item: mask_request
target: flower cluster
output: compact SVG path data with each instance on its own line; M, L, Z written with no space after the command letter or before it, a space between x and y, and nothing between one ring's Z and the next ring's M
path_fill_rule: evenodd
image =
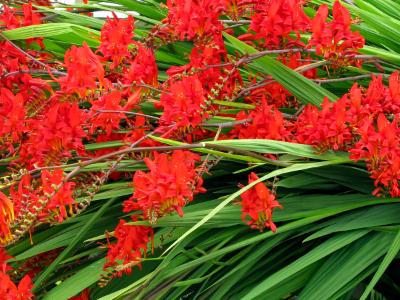
M167 0L168 12L168 16L163 22L167 24L164 31L172 31L172 34L177 36L180 40L189 39L187 40L198 39L202 39L213 35L220 32L223 28L221 23L218 19L219 15L225 10L225 1L221 0L200 0L196 1L176 0Z
M350 127L346 124L348 115L346 109L346 98L343 98L332 104L328 99L325 99L322 105L322 110L318 110L315 106L307 106L299 117L296 124L296 138L298 142L313 145L321 152L331 149L338 150L346 150L352 142L353 138Z
M339 1L336 1L333 6L333 17L331 22L326 22L329 11L327 5L321 5L318 10L316 15L312 22L312 36L309 43L309 46L315 46L318 54L322 54L327 59L341 60L345 59L349 59L349 56L356 54L358 49L362 48L364 46L365 42L364 38L357 32L353 32L350 27L352 21L348 10L341 5Z
M321 111L309 104L300 115L295 125L295 137L298 142L312 145L322 152L329 149L350 151L352 160L365 160L377 188L373 193L377 195L384 195L388 193L393 197L399 196L398 182L400 175L396 158L400 147L399 140L398 121L400 116L399 95L399 72L395 71L389 78L389 85L385 86L382 81L382 77L373 77L367 89L360 87L355 83L348 93L333 104L326 99L323 103ZM387 121L389 117L394 118L392 122Z
M116 267L117 272L116 276L121 276L123 272L127 273L131 272L132 267L137 266L141 267L141 259L146 254L148 243L152 240L153 234L152 228L147 226L139 226L126 224L126 221L120 220L114 232L114 236L117 240L116 244L108 242L109 249L107 255L107 261L104 267L106 269L110 267ZM136 221L134 217L131 220ZM118 268L118 266L123 266Z
M30 132L29 136L22 145L20 151L21 160L30 166L34 164L43 165L60 162L61 158L67 158L72 156L71 151L83 152L83 148L82 139L87 136L82 126L85 120L85 113L80 109L76 103L56 103L49 107L46 113L40 118L27 121L27 127Z
M29 175L24 175L18 185L18 187L11 188L10 193L11 199L13 203L13 210L16 219L23 219L28 210L32 214L37 214L39 219L44 222L47 220L50 221L56 220L55 221L60 223L67 218L68 212L67 214L66 205L70 211L75 204L75 200L73 198L73 190L76 183L66 181L64 173L60 168L53 171L43 170L40 179L34 179Z
M68 76L59 79L62 91L68 94L77 93L79 96L84 97L88 91L97 87L97 84L104 84L104 69L99 57L92 51L86 43L83 43L82 47L73 46L65 53L65 66L68 70Z
M249 28L250 33L244 35L240 38L246 40L256 41L264 47L272 49L271 48L301 44L299 41L300 37L300 32L304 32L310 28L310 20L303 11L304 0L269 0L265 1L258 1L255 7L255 14L252 16ZM297 38L295 39L291 38L291 33Z
M232 136L241 139L250 139L254 138L261 139L288 140L290 136L290 131L285 128L285 121L281 113L275 108L273 106L267 105L265 99L256 109L247 114L243 110L237 114L237 120L247 120L246 123L236 126L232 132Z
M177 150L170 155L155 153L154 161L145 157L145 162L150 172L137 171L133 179L134 189L133 197L124 203L124 212L129 212L135 210L141 210L145 219L148 219L151 223L155 223L158 218L173 211L177 211L180 216L183 216L182 208L189 202L193 200L195 194L204 192L205 190L202 186L202 179L198 177L195 167L195 162L200 160L199 156L187 151Z
M388 193L393 197L400 197L399 183L400 177L400 163L398 158L400 154L400 130L397 116L392 122L388 121L384 114L379 114L376 121L376 127L372 120L367 121L358 131L360 139L350 151L352 159L356 161L363 159L367 162L367 167L370 171L371 177L375 182L376 188L373 193L376 195L384 195Z
M31 291L32 285L31 278L27 275L24 276L17 285L13 282L7 272L8 271L12 270L12 267L8 265L6 261L12 257L6 254L5 250L1 248L0 249L0 298L6 300L28 300L33 299L33 295Z
M134 20L132 16L130 16L125 20L118 19L114 12L113 14L113 19L108 18L101 31L101 42L100 46L98 50L102 53L105 59L111 59L112 63L110 67L113 69L119 65L124 58L129 56L129 46L133 43L132 39L133 37L134 23L133 25Z
M242 219L252 228L258 229L262 231L267 227L271 229L274 233L277 230L276 226L272 220L272 215L273 211L276 207L281 208L283 207L277 201L275 196L264 184L260 182L250 189L246 191L241 195L242 201L241 200L242 212ZM253 172L249 174L249 184L259 179L259 177ZM248 216L250 220L247 219Z
M197 76L192 76L190 77L185 77L179 81L172 82L167 90L160 96L160 105L163 109L163 114L160 120L162 124L170 125L174 124L178 127L195 127L201 123L207 116L207 112L204 111L205 105L205 95L200 81Z

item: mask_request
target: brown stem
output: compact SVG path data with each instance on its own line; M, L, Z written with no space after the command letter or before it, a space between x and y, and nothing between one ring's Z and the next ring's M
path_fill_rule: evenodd
M150 115L141 113L140 113L128 111L118 110L104 110L98 109L100 110L96 110L97 112L102 113L122 113L126 114L142 116L151 119L158 120L161 118Z
M330 83L341 82L358 80L372 77L372 75L377 75L375 76L381 75L386 78L390 76L391 75L386 74L376 73L369 73L371 74L366 74L362 75L354 76L340 78L324 79L313 79L314 82L319 83Z
M22 74L49 74L49 71L44 70L40 70L30 69L28 70L20 70L7 73L0 76L0 79L3 79L8 77L17 75ZM55 70L55 71L50 72L54 75L62 76L66 76L68 74L65 72Z

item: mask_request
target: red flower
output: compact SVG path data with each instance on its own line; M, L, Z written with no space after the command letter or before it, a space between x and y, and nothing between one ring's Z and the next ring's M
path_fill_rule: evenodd
M161 96L159 106L163 107L164 111L160 119L160 122L167 125L176 123L176 126L181 127L194 127L200 124L203 120L203 119L208 117L207 112L205 112L204 108L206 101L203 88L201 83L196 74L195 76L185 77L179 81L172 82L166 90Z
M317 53L324 55L325 59L341 60L348 63L349 58L344 58L344 56L351 56L357 53L357 50L363 47L365 43L364 38L357 32L352 32L350 27L351 23L351 19L349 11L341 5L339 1L336 1L333 6L333 17L331 22L326 22L328 15L328 9L327 5L321 5L318 10L316 15L312 23L312 36L309 42L309 46L316 46Z
M31 290L33 285L29 276L24 276L17 286L12 282L9 276L4 273L0 272L0 298L4 300L28 300L32 299L34 295L32 294Z
M133 210L142 210L145 219L148 219L151 223L155 223L158 218L173 211L177 211L180 216L184 215L182 209L187 203L192 201L195 194L204 192L206 190L202 186L202 179L198 177L195 167L195 162L200 160L199 156L188 151L176 150L171 155L155 153L154 161L146 157L144 160L150 172L137 171L134 176L133 182L134 186L134 193L132 197L124 203L124 212L129 212Z
M16 9L10 7L6 5L3 5L2 8L2 12L0 15L0 25L6 27L6 29L13 29L17 28L21 26L20 21L19 21L16 13Z
M390 123L383 114L380 114L377 119L376 129L373 121L369 120L364 123L359 130L360 139L350 151L351 155L350 158L356 161L363 159L366 161L368 170L370 171L370 175L375 181L376 190L372 193L379 196L388 192L392 197L400 197L400 191L399 187L400 173L400 130L397 118Z
M55 194L48 201L45 213L50 214L55 214L57 219L60 223L68 217L65 206L67 206L71 209L73 204L75 204L75 200L73 198L73 189L76 183L70 182L63 183L64 180L64 173L62 169L57 169L51 172L44 170L42 171L41 180L41 188L44 196ZM60 186L62 182L62 186L57 191L56 187Z
M24 16L23 21L23 26L37 25L41 24L41 15L34 12L34 8L32 7L32 3L27 3L29 4L23 4L22 7L23 12ZM39 46L43 49L44 49L43 38L35 38L31 39L28 39L27 42L28 45L33 42L37 42Z
M125 220L120 220L114 232L114 236L118 241L112 245L108 240L108 247L109 249L106 258L107 260L104 266L104 269L111 267L115 269L117 275L121 276L123 271L130 273L133 266L138 265L140 269L142 257L147 253L147 246L153 237L153 230L151 227L145 226L127 225ZM131 220L137 221L136 217Z
M242 202L241 201L242 209L242 217L243 221L247 223L251 228L258 229L261 231L263 231L265 227L269 227L274 233L276 230L276 225L273 223L272 218L273 211L276 207L283 208L278 202L275 197L263 183L258 183L253 187L241 194ZM253 172L249 174L249 184L259 179L259 177ZM250 220L247 220L247 217L250 217Z
M1 141L5 144L2 144L6 146L8 145L12 147L12 144L20 140L21 134L26 130L25 121L24 122L25 116L24 100L21 94L14 95L9 89L3 88L0 91L0 133Z
M149 128L150 127L146 119L146 117L142 116L137 116L131 124L132 130L128 133L124 139L124 142L130 144L134 143L145 136L146 132ZM157 146L158 144L159 143L152 139L146 139L142 141L144 142L139 143L139 145L144 147ZM143 155L147 155L147 153L138 153L139 156Z
M399 114L400 114L400 80L399 71L395 71L397 72L392 73L389 78L389 86L385 93L380 96L384 95L383 104L384 110L386 113ZM381 80L383 80L381 76L377 77Z
M70 298L67 300L90 300L90 293L88 288L85 289L80 293L76 296Z
M97 89L97 81L100 84L104 84L104 70L102 65L98 56L92 52L92 51L84 41L82 47L76 47L74 44L65 54L64 60L65 62L65 66L68 70L68 76L58 79L58 80L64 93L70 94L77 93L82 97L86 96L88 90Z
M10 270L12 270L12 267L7 264L7 260L8 260L13 257L11 256L9 256L5 250L4 248L0 248L0 272L5 273Z
M17 220L26 217L26 210L28 209L30 212L35 213L35 206L40 207L40 198L32 185L32 177L28 174L23 176L18 184L11 187L10 190L10 197L13 204L14 212L15 217Z
M345 96L335 103L331 103L327 98L325 98L320 112L315 106L307 105L303 112L300 115L295 125L296 129L296 138L299 143L314 145L319 151L323 152L329 149L340 150L345 150L349 148L353 140L351 129L348 125L349 121L349 115L347 112L347 102Z
M153 50L145 47L139 43L134 43L137 47L137 53L134 59L131 60L129 68L124 72L124 76L123 81L125 84L138 83L143 83L154 86L158 86L158 69L153 51Z
M10 224L14 219L14 209L12 201L4 194L0 191L0 244L4 244L11 240L12 238L11 232L10 229Z
M290 107L298 107L299 101L284 87L280 83L276 82L269 76L265 78L263 84L256 88L259 76L255 76L250 80L252 87L249 95L245 97L245 100L252 103L256 103L261 101L265 98L268 104L277 107L275 108ZM309 56L302 57L302 53L296 52L294 53L288 53L278 56L277 59L278 60L290 68L295 69L300 67L309 63L304 61L303 57L304 58L309 58ZM316 78L317 73L315 68L302 73L305 77L310 78Z
M29 175L24 175L19 183L17 187L11 187L10 192L11 198L14 205L14 214L18 220L26 218L27 211L36 214L38 213L37 208L42 208L38 216L41 222L51 222L55 219L60 223L67 218L66 205L70 210L75 203L73 197L73 190L76 183L70 182L64 182L64 173L60 168L52 171L43 170L40 179L34 179ZM43 209L43 204L45 205Z
M218 19L219 15L223 12L225 5L223 0L167 0L168 12L168 17L162 22L168 24L164 31L170 31L181 40L188 39L188 40L197 39L201 39L205 36L210 36L222 31L223 27L221 23Z
M216 67L228 61L227 52L224 45L221 34L206 42L197 44L193 47L189 57L191 62L183 66L175 66L171 67L167 70L167 74L172 77L178 74L182 75L195 73L198 78L199 79L206 94L211 94L218 99L221 99L225 97L231 97L237 86L237 82L241 83L242 81L240 73L231 66Z
M113 91L91 102L92 105L91 109L90 128L90 133L93 134L96 129L101 129L105 131L107 136L111 136L112 130L119 128L120 121L126 117L123 113L111 112L99 112L99 110L107 110L124 111L124 110L120 103L121 101L121 92L117 91Z
M31 120L29 124L29 139L21 145L20 158L22 162L31 165L35 163L42 165L46 165L50 163L55 163L66 157L71 157L71 151L74 150L82 153L84 149L82 142L82 138L86 137L86 133L83 130L82 126L86 116L79 108L77 104L63 103L57 103L50 107L44 117L40 119Z
M264 99L261 104L254 110L247 114L243 111L238 113L236 119L239 120L250 119L245 124L237 125L231 134L234 137L241 139L254 139L252 138L261 139L286 140L290 137L290 133L285 127L285 121L280 111L276 109L272 106L267 105Z
M353 147L355 142L363 130L365 130L366 123L373 124L378 115L385 113L389 115L392 114L396 116L400 113L400 103L397 95L399 87L398 73L396 72L389 77L389 88L383 85L381 76L377 77L373 76L371 81L367 90L361 88L355 83L349 92L336 102L331 104L326 98L322 105L322 110L318 110L315 106L308 105L300 115L295 125L296 131L295 135L298 142L313 145L320 151L325 151L329 149L338 150L348 150Z
M238 20L241 16L245 16L247 12L248 13L250 13L255 10L254 9L255 3L258 1L250 0L225 0L226 6L226 14L229 16L234 20Z
M307 30L310 26L310 21L303 11L303 0L267 0L258 2L255 9L256 13L252 16L249 30L254 31L256 34L247 34L241 37L242 39L259 40L263 40L262 45L268 48L273 48L280 47L280 45L290 42L296 42L293 44L297 44L300 38L300 32ZM290 34L294 32L297 38L294 41Z
M107 21L106 21L101 30L101 43L98 49L103 55L107 59L112 59L111 70L117 67L125 57L129 57L129 46L133 43L132 39L134 34L134 20L132 16L128 16L128 18L124 19L119 19L113 11L113 19L107 17Z

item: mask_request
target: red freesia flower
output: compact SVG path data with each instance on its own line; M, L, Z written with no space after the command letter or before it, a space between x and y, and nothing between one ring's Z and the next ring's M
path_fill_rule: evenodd
M326 22L328 15L328 9L327 5L321 5L318 10L316 15L312 22L312 36L309 42L309 46L316 46L316 50L318 54L324 55L325 59L340 60L345 62L349 61L349 57L345 58L345 56L351 56L357 53L357 50L363 47L365 43L364 38L357 32L352 32L350 27L351 23L351 19L349 11L341 5L339 1L336 1L333 6L333 17L331 22Z
M243 111L238 113L236 119L239 120L243 120L248 119L249 121L243 124L235 126L235 129L231 132L232 136L241 139L250 139L254 138L261 139L286 140L290 137L290 133L285 127L285 121L280 111L276 109L272 106L267 105L264 99L261 104L254 110L247 114Z
M376 127L372 120L367 120L359 130L360 139L350 151L351 155L350 158L356 161L363 159L366 161L371 178L375 180L375 186L377 187L373 193L379 196L388 193L393 197L400 197L399 183L400 177L400 131L399 122L397 118L390 123L382 113L377 118Z
M262 183L258 183L253 187L241 194L242 217L243 221L247 223L251 228L258 229L261 231L263 231L265 227L269 227L274 233L276 230L276 225L273 223L272 218L273 211L276 207L283 208L276 199L275 195L271 193L269 189ZM249 174L249 184L259 179L259 177L253 172ZM250 220L247 219L248 216Z
M92 51L84 41L82 47L73 46L66 52L64 57L65 65L68 71L68 76L58 79L60 83L62 91L68 94L78 93L82 97L86 96L87 92L98 87L97 82L104 85L104 70L102 65L98 56L92 52Z
M135 59L131 60L128 69L124 73L123 78L123 82L128 85L132 83L142 83L154 86L158 86L158 69L155 58L153 50L148 48L144 46L139 43L135 43L137 49Z
M383 108L386 113L399 114L400 112L400 75L399 71L396 71L390 75L389 80L389 85L384 94L383 104ZM382 81L382 79L381 75L377 78ZM382 98L382 93L381 96Z
M31 291L33 285L29 276L24 276L19 283L18 286L13 283L8 275L4 273L0 272L0 298L6 300L28 300L33 299L33 295Z
M10 198L12 202L14 209L14 214L16 219L23 219L26 215L26 209L35 214L35 207L40 207L40 195L36 191L32 184L32 176L26 173L21 179L18 184L11 187L10 190Z
M124 139L125 143L131 144L137 142L137 141L145 136L146 132L149 128L149 125L146 119L146 117L142 116L136 116L136 117L132 123L131 122L132 129L126 136ZM157 144L159 143L152 139L146 139L142 141L144 142L139 143L140 146L147 146L147 147L159 145ZM143 155L147 155L146 153L138 153L140 157L143 154Z
M116 271L116 275L121 276L123 271L126 273L130 273L132 268L137 265L140 269L142 257L147 253L148 244L153 238L153 228L146 226L127 225L125 220L120 220L114 232L114 236L117 240L117 242L112 244L108 241L108 247L109 249L106 258L107 260L104 266L104 269L111 267ZM136 217L131 220L137 221Z
M167 125L175 123L179 127L194 127L200 124L208 116L204 109L206 99L204 93L201 83L196 75L192 76L186 77L179 81L172 82L166 90L161 96L160 102L159 106L163 107L164 111L161 117L160 122Z
M57 103L49 108L45 116L38 120L31 120L28 127L30 133L27 141L22 144L20 155L21 161L30 165L37 162L40 166L58 162L63 158L72 156L70 151L74 150L80 152L84 150L82 142L82 138L86 137L86 133L83 130L82 126L86 117L83 111L79 109L78 104L62 103Z
M5 273L10 270L12 270L12 267L7 264L7 260L11 259L13 257L9 255L8 255L4 248L0 248L0 272Z
M398 72L394 72L389 78L389 87L384 86L382 80L382 76L373 76L368 88L366 89L360 87L355 83L348 93L343 95L341 99L333 103L325 99L320 110L311 105L307 105L303 112L300 114L295 125L295 135L298 142L313 145L319 150L323 152L329 149L338 150L348 150L353 147L360 134L360 128L365 127L366 122L374 122L379 114L383 113L397 115L400 113L400 103L397 95L398 91Z
M33 179L29 174L23 176L18 185L10 189L10 194L12 202L14 206L14 212L16 219L22 219L26 218L27 211L36 214L38 213L37 208L41 208L38 217L42 222L52 222L55 220L60 223L69 216L67 216L66 205L70 210L75 203L73 197L73 190L76 184L72 182L64 182L65 177L63 172L60 168L52 171L43 170L40 179Z
M108 17L106 21L101 30L101 43L98 49L103 55L107 59L111 59L112 63L111 65L111 69L116 68L121 62L124 58L129 57L129 46L133 43L132 39L134 34L134 20L132 16L128 16L128 18L124 19L119 19L113 11L113 19Z
M348 125L349 115L346 110L347 106L346 98L339 99L336 103L331 103L326 97L322 105L322 110L320 111L314 106L308 104L299 117L295 125L297 129L295 136L296 136L298 142L313 145L321 152L325 151L329 149L340 150L347 150L353 139L351 129Z
M242 36L241 38L247 40L261 40L264 47L271 48L281 47L282 44L286 46L290 42L295 45L299 43L300 36L300 32L309 29L310 25L310 21L303 11L303 0L268 0L264 1L258 1L255 7L256 13L252 16L249 30L254 32L254 34L247 34ZM297 38L295 41L290 35L293 32Z
M32 25L36 25L41 24L41 15L35 12L31 2L24 4L20 7L15 8L11 8L6 5L3 5L2 10L3 10L0 16L0 27L4 26L9 30ZM43 38L33 38L26 40L28 45L36 41L40 47L44 50Z
M168 24L164 31L170 31L181 40L188 39L188 40L197 39L201 39L206 36L211 36L222 31L223 27L218 18L225 8L225 1L221 0L167 0L168 12L168 17L162 22Z
M107 136L111 135L112 131L119 128L120 121L125 117L123 113L119 113L118 111L124 111L124 110L120 103L122 99L121 92L117 91L113 91L91 102L92 106L91 111L90 133L94 133L96 129L100 129L104 130ZM106 112L109 111L113 111L113 110L117 112ZM104 109L104 112L100 111Z
M66 206L69 206L70 210L75 201L73 198L73 189L76 183L70 182L63 183L64 179L64 173L62 169L57 169L51 172L44 170L42 171L41 180L41 186L44 196L55 194L48 201L46 208L48 214L54 213L57 219L60 223L67 218ZM55 188L61 186L58 190Z
M143 211L143 217L154 224L158 218L173 211L177 211L180 216L184 215L182 209L187 203L192 201L195 194L205 192L205 190L202 186L202 179L198 177L195 167L195 162L200 160L199 156L188 151L176 150L171 155L155 153L154 161L148 158L144 159L147 166L151 172L136 171L133 181L134 187L134 193L132 197L124 203L124 212L129 212L133 210L139 210Z
M10 224L14 219L14 209L12 201L4 194L0 191L0 244L4 244L10 240L12 239L12 237L10 229Z
M21 94L14 95L11 91L3 87L0 91L0 139L2 143L2 148L7 146L12 147L12 144L20 140L21 135L26 129L24 120L25 116L24 99Z
M195 73L201 84L206 94L211 94L218 99L222 99L225 97L231 97L237 86L237 83L241 83L242 81L240 73L231 66L220 67L224 62L228 62L228 56L223 42L222 35L217 35L211 40L202 43L198 43L193 47L189 56L190 62L183 66L175 66L171 67L167 70L167 74L172 77L180 77L176 74L183 75Z

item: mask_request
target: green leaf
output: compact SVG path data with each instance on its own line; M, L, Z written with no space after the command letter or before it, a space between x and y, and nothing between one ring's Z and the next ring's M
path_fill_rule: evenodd
M337 217L329 223L332 224L314 233L308 237L304 240L305 242L331 234L337 232L347 231L352 230L365 228L369 228L379 226L396 224L400 223L398 219L398 215L400 214L400 205L396 203L394 204L385 204L368 208L364 208L360 210L353 211L347 214Z
M356 242L351 244L345 248L331 256L320 268L309 281L299 296L299 300L325 300L332 299L332 296L359 274L361 273L381 257L393 239L393 235L389 233L375 232L363 237Z
M43 300L65 300L76 295L86 288L97 282L100 278L103 268L105 262L105 258L103 258L82 269L64 281L60 283L57 287L53 288L44 295Z
M383 260L374 276L369 284L360 298L360 300L365 300L384 273L387 268L399 252L400 250L400 230L399 230L396 235L392 243Z
M261 139L241 139L239 140L224 140L212 142L205 142L206 144L211 145L222 145L234 147L246 150L260 153L281 154L290 154L294 156L300 157L311 158L321 160L333 160L342 159L351 162L351 161L348 157L348 153L340 152L328 151L322 154L317 154L315 148L309 145L294 143L273 140Z
M160 9L158 8L161 6L155 6L151 4L147 3L149 1L143 1L123 0L113 0L113 4L114 3L120 4L129 9L137 12L140 14L145 16L156 20L160 20L166 17L166 13Z
M55 270L59 263L65 259L74 249L77 244L82 241L85 234L88 230L96 221L102 214L106 212L107 208L113 203L116 198L113 198L108 201L95 213L92 216L80 230L65 249L63 250L51 264L51 265L44 269L44 270L35 280L34 284L36 289L40 288L41 283L45 281L50 274Z
M326 241L310 251L289 265L281 269L264 280L243 297L242 300L258 299L256 298L272 288L287 278L293 275L319 260L325 257L351 243L357 240L369 232L361 229L360 231L356 231L347 233L339 234Z
M100 42L100 35L99 31L78 25L67 23L46 23L44 24L27 26L14 29L10 30L3 31L4 36L11 40L23 40L27 39L40 37L56 39L65 42L66 40L70 44L80 44L85 40L89 46L98 46Z

